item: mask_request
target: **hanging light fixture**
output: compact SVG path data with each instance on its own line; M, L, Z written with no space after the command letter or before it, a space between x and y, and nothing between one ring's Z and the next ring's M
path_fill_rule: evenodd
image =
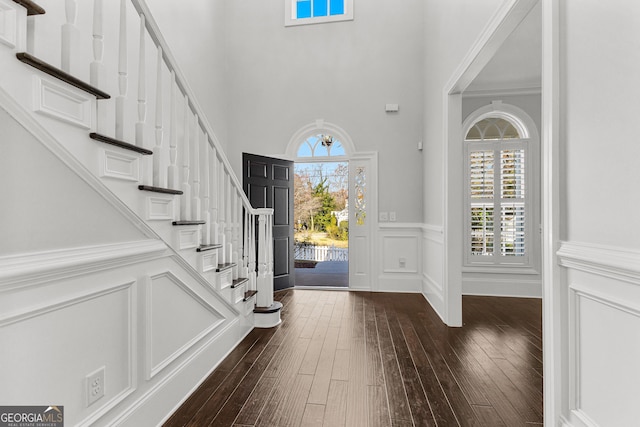
M331 146L333 143L333 137L329 135L321 135L321 142L322 146L327 147L331 147Z

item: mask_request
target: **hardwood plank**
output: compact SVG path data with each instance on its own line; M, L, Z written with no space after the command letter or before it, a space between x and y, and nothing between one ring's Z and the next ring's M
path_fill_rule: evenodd
M410 353L401 327L394 310L389 310L387 314L389 326L393 342L400 371L403 381L413 420L416 426L432 426L436 425L426 394Z
M455 415L438 380L436 373L430 363L428 357L421 344L415 330L408 320L405 317L401 322L408 348L420 377L424 389L429 401L432 413L437 425L450 426L455 426L459 425Z
M412 419L407 396L402 379L390 330L383 303L381 300L376 299L375 304L375 316L379 339L380 350L388 397L389 405L389 409L392 421L408 420Z
M349 378L349 370L350 350L336 349L335 355L331 377L332 380L336 380L347 381Z
M332 380L330 384L324 420L323 427L336 427L345 426L346 418L346 406L348 383L345 381Z
M368 419L370 427L391 427L391 420L389 416L389 412L385 387L382 385L367 385L367 399L369 410Z
M366 357L367 377L367 384L375 386L386 384L385 383L380 348L378 337L378 332L376 324L374 304L371 298L367 298L364 305Z
M348 379L347 402L346 425L350 427L364 426L366 427L368 418L367 415L367 394L364 338L354 338L350 352Z
M275 378L263 376L258 382L255 388L245 402L235 421L238 424L254 426L266 403L277 381Z
M339 330L339 328L334 327L330 327L327 332L320 355L314 378L308 400L309 403L318 404L326 404L333 368Z
M307 404L305 408L304 414L300 425L307 427L322 427L324 418L325 406L316 404Z
M301 374L314 375L320 358L321 351L324 345L325 338L328 331L328 319L323 320L318 320L315 329L311 338L311 341L301 365L299 373Z
M474 405L473 408L476 413L481 424L485 426L499 427L503 426L506 427L505 423L502 420L497 412L494 407L488 406Z

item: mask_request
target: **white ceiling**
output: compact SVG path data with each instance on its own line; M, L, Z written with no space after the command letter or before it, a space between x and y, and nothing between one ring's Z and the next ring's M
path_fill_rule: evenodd
M541 2L538 3L507 39L494 56L474 80L464 93L507 90L541 88L542 51L542 35L541 26L542 22L541 9Z

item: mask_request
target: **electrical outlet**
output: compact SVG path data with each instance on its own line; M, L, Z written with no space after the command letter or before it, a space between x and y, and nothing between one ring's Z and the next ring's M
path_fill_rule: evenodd
M396 212L395 211L391 211L389 214L389 219L391 222L395 222L397 218L396 216Z
M86 378L87 402L87 406L89 406L104 396L105 392L105 368L103 365L102 367L90 374Z
M403 269L406 268L406 258L399 258L399 267Z

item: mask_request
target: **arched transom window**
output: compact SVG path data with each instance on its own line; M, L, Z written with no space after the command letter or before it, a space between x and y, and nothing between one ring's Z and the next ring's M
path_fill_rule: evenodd
M346 155L343 145L336 137L326 134L318 134L307 138L307 139L300 144L297 153L297 158L318 157L341 157Z
M467 163L466 220L467 226L466 265L501 265L526 266L529 262L530 212L529 169L529 141L527 129L520 123L507 117L489 116L476 121L469 129L464 140Z

